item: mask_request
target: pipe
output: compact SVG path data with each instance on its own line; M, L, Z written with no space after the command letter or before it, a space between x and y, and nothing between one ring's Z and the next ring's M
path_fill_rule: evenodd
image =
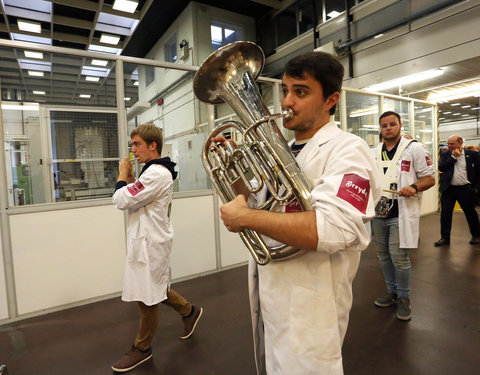
M408 24L429 14L434 13L455 4L466 1L464 0L449 0L426 9L410 16L390 25L368 34L364 36L354 40L342 44L337 47L337 51L340 52L344 50L360 43L364 41L372 38L377 35L390 31L398 27L403 25Z

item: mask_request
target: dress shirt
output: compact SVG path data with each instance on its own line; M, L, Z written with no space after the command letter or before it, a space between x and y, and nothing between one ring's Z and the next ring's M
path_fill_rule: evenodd
M452 186L461 186L470 184L469 180L468 180L466 167L465 154L464 150L462 149L461 155L456 158L452 155L453 158L457 160L455 164L454 165L454 171L451 183Z

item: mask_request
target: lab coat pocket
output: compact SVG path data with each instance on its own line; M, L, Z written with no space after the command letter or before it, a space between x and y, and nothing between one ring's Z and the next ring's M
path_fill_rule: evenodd
M290 315L290 344L293 351L298 354L303 355L320 360L338 359L341 354L341 348L336 310L335 300L332 292L321 292L317 290L294 285L292 288Z
M129 262L138 264L142 265L147 264L147 240L144 236L139 238L131 238L127 254L127 259Z

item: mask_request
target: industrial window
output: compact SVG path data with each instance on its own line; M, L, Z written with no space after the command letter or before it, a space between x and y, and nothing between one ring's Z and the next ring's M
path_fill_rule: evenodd
M222 46L230 43L238 41L242 39L241 31L241 27L234 25L218 22L212 22L211 27L211 41L213 50L216 50Z
M168 40L165 44L164 47L164 53L165 61L168 62L176 62L178 58L177 49L177 33L174 33Z
M146 87L150 85L155 79L155 74L154 67L152 66L145 66L145 83Z

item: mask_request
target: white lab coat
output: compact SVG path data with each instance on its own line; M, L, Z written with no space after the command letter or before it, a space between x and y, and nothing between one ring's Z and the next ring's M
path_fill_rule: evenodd
M421 143L413 141L405 148L400 157L397 164L398 190L415 183L415 182L424 177L431 176L435 178L435 169L432 164L430 156L425 146ZM400 248L418 248L419 226L421 207L422 192L418 192L418 197L398 197L399 217L398 216L400 244ZM399 150L404 143L409 141L406 138L402 137L398 146ZM379 173L383 175L383 171L380 166ZM377 147L382 147L382 143Z
M173 240L173 228L170 222L170 212L173 193L173 183L171 171L159 164L152 164L144 171L136 182L118 189L113 196L113 202L116 208L123 210L128 210L127 221L127 253L122 300L127 301L141 301L147 305L154 305L166 299L171 277L170 256Z
M375 205L381 193L380 182L375 162L366 143L358 137L340 130L333 121L320 129L297 156L296 160L313 187L310 202L316 213L318 240L317 252L307 251L305 255L292 259L269 263L265 266L258 266L251 258L249 264L249 286L257 374L282 375L343 375L341 348L346 331L352 302L352 282L356 274L360 259L360 252L366 248L369 242L369 234L364 224L373 217Z

